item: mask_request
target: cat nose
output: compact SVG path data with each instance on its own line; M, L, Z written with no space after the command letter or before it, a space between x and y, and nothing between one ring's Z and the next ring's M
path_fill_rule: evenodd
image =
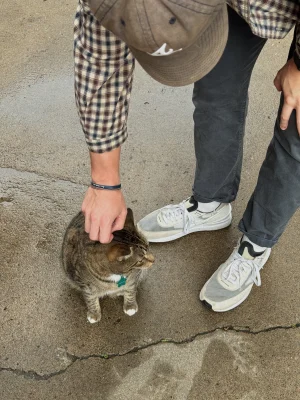
M149 262L154 263L155 259L154 257L151 253L147 253L145 257Z

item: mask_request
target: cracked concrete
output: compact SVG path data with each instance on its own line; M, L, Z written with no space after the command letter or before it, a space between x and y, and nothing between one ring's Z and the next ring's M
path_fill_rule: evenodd
M73 354L69 354L65 349L59 349L57 355L60 359L64 359L65 363L67 364L65 368L46 374L40 374L34 371L26 371L19 369L15 369L7 367L0 368L0 372L6 371L7 372L11 372L18 376L22 376L27 379L38 380L36 381L44 380L48 380L58 375L65 373L75 362L93 359L103 359L107 360L128 355L129 354L136 353L157 345L168 343L179 345L190 343L202 336L210 335L220 331L228 332L245 333L257 335L258 334L280 330L286 330L300 328L300 323L294 325L281 327L272 327L259 331L252 332L247 328L241 328L229 327L217 328L211 331L199 333L188 338L178 341L171 339L163 339L143 345L137 346L122 353L104 354L90 354L81 356L77 356Z
M215 314L203 308L198 301L199 290L217 266L228 257L239 236L237 224L256 182L258 172L271 136L278 96L272 85L273 76L284 63L290 38L268 43L254 72L250 93L250 105L245 144L244 167L239 197L234 204L234 219L231 227L223 231L195 234L172 243L150 246L157 262L138 293L139 313L131 318L123 314L120 300L103 300L103 317L100 324L92 326L87 323L82 298L66 285L59 263L59 255L62 236L69 221L79 208L89 180L89 164L88 155L74 105L72 74L72 22L75 4L50 1L28 2L22 6L15 0L3 5L3 23L0 28L2 63L0 102L0 143L2 150L0 157L0 251L1 255L0 328L0 371L1 399L12 400L24 399L133 400L230 399L247 400L284 399L295 400L300 397L299 380L299 329L300 277L298 249L300 214L296 213L262 273L262 288L255 288L248 300L235 310L224 314ZM122 181L128 206L134 209L136 220L159 206L180 201L190 194L194 167L192 123L191 87L175 89L161 86L137 69L130 114L128 142L123 146Z
M297 366L299 362L299 354L295 354L294 350L299 344L299 329L294 336L292 329L281 331L277 329L268 333L264 332L254 335L241 334L234 331L218 331L195 338L192 342L178 344L170 343L161 343L121 357L116 356L111 359L105 360L102 355L92 355L78 358L67 367L48 376L36 376L31 373L17 373L14 382L14 399L69 399L138 400L161 400L170 399L187 400L204 398L208 400L223 399L296 399L299 395L299 385L297 381ZM0 377L4 398L10 398L9 383L12 371L2 371ZM290 379L285 379L288 374Z

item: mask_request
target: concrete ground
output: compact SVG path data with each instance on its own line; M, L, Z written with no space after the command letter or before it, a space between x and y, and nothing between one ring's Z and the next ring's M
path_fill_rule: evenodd
M300 398L299 328L300 280L299 257L299 236L300 213L296 213L262 273L262 288L255 287L249 299L236 310L222 314L213 313L204 308L197 299L199 290L215 269L228 257L239 236L237 225L256 182L258 172L270 140L279 97L272 84L273 78L286 59L290 39L268 42L255 69L250 90L250 105L245 143L244 168L239 196L233 205L234 219L231 228L218 232L194 234L169 244L150 246L157 262L139 292L139 313L131 318L122 313L121 301L108 299L103 300L103 317L101 323L92 326L87 323L82 299L66 285L59 263L59 253L64 229L73 215L79 210L89 179L89 158L74 106L72 67L72 22L76 4L72 1L44 0L22 2L12 0L1 4L2 20L0 30L1 69L0 138L1 153L0 184L0 251L1 255L0 326L0 398L4 400L32 399L113 400L175 400L222 399L253 400L282 399L295 400ZM164 87L153 81L138 68L132 99L129 126L130 137L123 147L122 181L128 206L132 207L137 219L156 208L190 196L194 167L191 87L176 89Z

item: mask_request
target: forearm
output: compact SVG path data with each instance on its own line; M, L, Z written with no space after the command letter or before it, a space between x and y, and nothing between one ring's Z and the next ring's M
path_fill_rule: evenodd
M101 153L90 152L91 168L91 177L94 182L99 184L110 185L118 185L120 182L120 160L121 146L109 152Z
M119 165L120 161L120 147L127 137L127 120L134 67L134 58L127 45L110 32L103 28L90 12L87 2L79 1L75 20L74 35L75 81L75 97L78 112L90 154L92 180L96 183L111 186L118 185L120 181ZM85 229L91 240L98 240L103 243L107 243L112 240L112 232L123 228L127 210L123 195L121 190L98 190L89 186L82 205L82 210L85 216Z

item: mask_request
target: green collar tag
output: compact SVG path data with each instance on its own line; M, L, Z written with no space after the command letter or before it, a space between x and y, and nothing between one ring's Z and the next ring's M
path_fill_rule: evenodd
M118 287L121 287L125 285L127 280L127 277L123 276L122 275L120 279L117 283Z

